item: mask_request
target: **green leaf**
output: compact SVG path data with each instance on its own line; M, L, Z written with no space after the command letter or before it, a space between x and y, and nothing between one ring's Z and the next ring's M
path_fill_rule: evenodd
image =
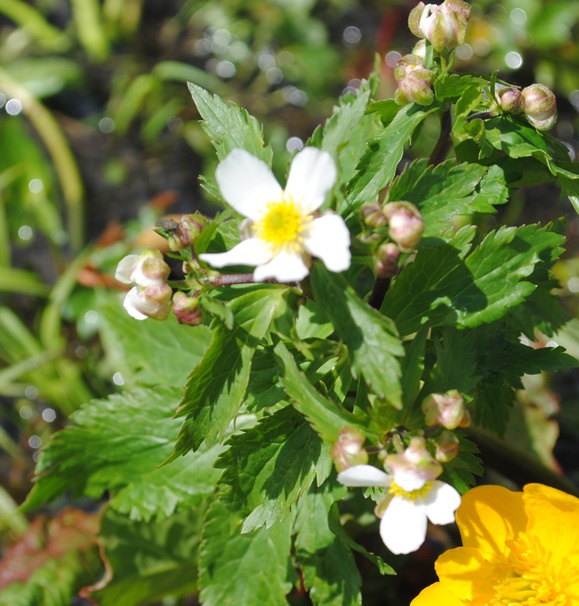
M203 532L200 562L201 601L206 606L279 606L287 603L285 597L293 585L287 580L291 564L290 559L292 519L290 518L269 528L263 528L247 533L241 533L242 518L238 513L232 512L219 502L215 502L207 516Z
M357 552L376 565L382 575L392 575L396 574L395 571L378 556L368 551L361 545L355 542L347 533L343 527L340 520L340 516L337 504L333 504L331 509L329 519L329 527L336 535L344 545Z
M403 156L403 152L415 129L428 115L437 109L436 107L426 110L414 104L410 104L400 110L386 129L377 137L368 142L368 149L357 167L357 173L352 179L348 186L349 193L349 214L355 213L364 203L373 201L381 190L388 185L394 176L398 165Z
M275 523L287 518L291 508L308 489L315 479L319 486L328 476L332 466L327 447L300 414L289 406L264 419L255 426L237 435L232 436L228 443L229 447L218 460L217 466L224 470L220 483L225 489L222 498L229 508L243 515L249 514L243 525L243 532L248 532L264 525L269 528Z
M223 160L233 149L239 148L244 149L271 165L273 154L271 147L264 145L262 129L258 121L245 110L231 102L227 104L218 96L213 96L204 89L190 82L188 87L199 112L203 119L202 126L209 136L216 150L219 160Z
M340 104L334 111L333 115L327 120L323 130L323 138L321 148L337 158L339 171L339 183L343 183L350 179L353 174L353 170L363 152L365 144L352 135L360 128L360 123L364 116L369 99L370 91L363 92L352 102L346 102L342 99Z
M392 322L359 298L355 291L350 287L342 276L330 273L317 263L312 269L311 275L312 285L317 303L327 316L332 320L336 331L344 341L352 358L352 367L357 376L363 376L372 391L396 407L401 407L400 364L396 357L404 356L404 350L398 337L395 327Z
M92 587L90 595L95 598L100 606L140 606L161 600L166 597L176 598L197 592L197 560L200 541L203 508L193 508L186 507L165 520L154 522L137 522L110 509L106 510L102 524L100 537L113 579L105 579Z
M199 495L212 494L220 473L211 466L219 453L219 447L190 454L159 470L158 466L170 455L181 424L173 415L181 390L163 387L111 396L107 399L94 401L72 414L72 421L76 424L56 434L41 455L36 471L37 475L36 483L26 501L25 508L30 510L68 491L98 499L108 490L111 494L111 506L137 520L148 520L155 516L161 517L170 515L179 504L192 506L199 502Z
M351 550L343 544L329 527L329 518L331 509L336 500L344 496L347 490L343 487L330 489L327 482L322 488L315 491L312 489L304 495L298 504L294 529L295 535L295 557L297 564L303 575L305 585L309 592L309 596L313 604L323 606L355 606L362 603L360 591L361 579Z
M458 455L451 462L444 464L444 472L439 479L449 483L457 489L462 495L476 484L475 476L482 476L484 472L484 468L480 460L478 447L472 442L460 431L456 431L455 433L459 439L459 448Z
M209 329L204 326L191 327L179 324L173 314L163 322L152 321L140 322L130 317L120 305L104 304L101 309L106 324L102 328L106 342L123 363L129 372L127 376L123 375L126 382L134 381L142 386L165 385L183 386L191 369L198 364L209 344L211 334Z
M340 406L319 393L304 374L300 371L293 357L284 344L280 341L275 347L274 352L279 369L281 381L287 394L292 400L293 406L306 417L313 428L326 442L333 443L337 440L341 429L348 426L366 428L365 423Z
M456 101L467 92L473 90L480 91L484 86L489 86L489 82L486 79L468 74L464 75L452 74L447 74L436 80L435 85L436 98L440 101L445 101L449 100Z
M452 228L452 220L457 215L467 215L476 211L491 213L496 212L491 204L483 205L479 199L478 187L489 169L477 164L463 164L457 165L452 159L436 166L430 166L425 158L409 164L402 174L394 180L388 194L388 201L407 201L416 205L421 212L426 227L422 237L439 236Z
M176 415L187 417L179 436L173 456L181 455L192 449L197 450L204 441L210 446L221 439L238 412L245 396L250 376L252 360L256 347L268 332L271 324L283 301L288 288L263 286L258 289L239 296L229 303L236 323L232 331L220 324L215 330L212 342L204 357L190 375Z
M488 234L481 244L468 252L468 245L453 246L452 242L430 249L418 252L414 261L401 272L386 295L382 308L383 313L393 319L402 335L407 335L417 331L423 321L428 317L433 325L454 325L464 327L473 327L499 319L512 308L522 303L536 288L535 284L525 280L541 260L541 254L559 246L563 237L537 225L528 225L518 228L501 228Z

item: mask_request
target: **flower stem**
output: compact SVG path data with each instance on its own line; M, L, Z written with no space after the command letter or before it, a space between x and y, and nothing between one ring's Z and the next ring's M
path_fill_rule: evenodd
M451 126L451 117L450 110L448 109L441 114L440 120L441 126L439 138L433 150L427 164L435 166L443 162L450 150L452 144L450 136Z

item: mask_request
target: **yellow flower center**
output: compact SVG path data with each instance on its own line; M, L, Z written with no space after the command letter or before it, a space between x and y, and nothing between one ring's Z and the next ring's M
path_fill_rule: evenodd
M509 546L512 550L508 558L497 565L491 583L494 587L495 597L485 606L571 606L571 602L566 592L566 588L571 579L577 572L570 569L566 571L553 571L549 565L549 558L540 545L531 543L526 536L514 541Z
M257 237L267 243L271 249L277 252L284 250L292 252L300 252L303 248L303 240L308 227L313 219L311 215L302 213L300 208L288 193L283 192L281 200L267 203L265 212L261 218L253 224L253 228Z
M431 481L427 481L422 488L412 491L407 491L403 489L397 484L393 481L389 489L389 493L395 496L404 498L413 502L419 498L423 498L430 492L433 483Z

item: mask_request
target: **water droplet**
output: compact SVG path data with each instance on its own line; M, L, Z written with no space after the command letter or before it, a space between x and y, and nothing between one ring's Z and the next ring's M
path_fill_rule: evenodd
M7 101L5 105L6 112L11 116L15 116L21 113L23 108L22 102L18 99L13 98Z

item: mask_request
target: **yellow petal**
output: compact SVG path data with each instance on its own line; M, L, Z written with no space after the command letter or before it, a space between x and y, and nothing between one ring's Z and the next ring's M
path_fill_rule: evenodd
M494 595L494 589L490 581L494 578L495 564L487 559L481 551L475 548L458 547L445 552L438 559L435 566L438 577L447 590L459 599L473 601L477 604L483 604L490 603Z
M524 497L526 504L535 499L540 499L550 503L558 509L564 512L574 513L579 515L579 499L557 489L541 484L527 484L524 488Z
M540 484L525 485L523 497L525 506L529 519L527 533L530 542L541 546L552 570L556 573L562 574L570 580L570 575L578 580L579 574L572 574L566 571L579 571L579 499L555 489Z
M464 547L476 547L486 553L508 555L510 551L506 544L506 540L516 538L520 532L525 532L528 518L524 508L523 495L519 492L513 492L503 487L490 485L477 487L469 491L463 496L461 505L457 512L457 520Z
M453 593L443 584L439 582L425 588L412 602L410 606L462 606L466 603L455 597Z

